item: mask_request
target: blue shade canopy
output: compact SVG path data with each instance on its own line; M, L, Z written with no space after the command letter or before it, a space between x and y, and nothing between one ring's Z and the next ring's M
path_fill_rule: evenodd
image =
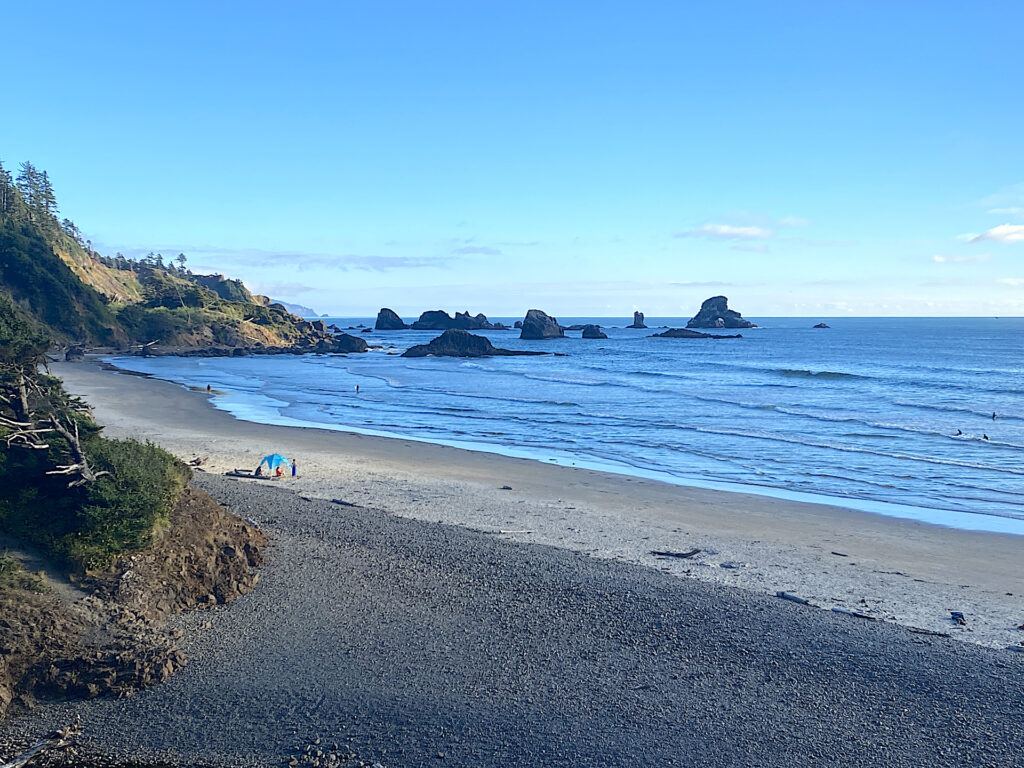
M272 471L283 465L290 467L291 463L286 457L280 454L271 454L263 458L260 463L260 466L266 465L268 469Z

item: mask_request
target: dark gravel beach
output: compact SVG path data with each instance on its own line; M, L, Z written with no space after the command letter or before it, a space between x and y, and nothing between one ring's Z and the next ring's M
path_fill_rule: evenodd
M241 516L255 519L274 540L257 589L225 610L186 617L189 664L167 683L130 698L51 706L0 728L5 744L19 743L80 713L92 749L145 761L167 760L180 765L277 766L318 737L385 766L686 766L1024 766L1024 656L915 634L895 625L870 623L742 591L547 547L508 543L491 535L300 497L287 490L201 474L195 482Z

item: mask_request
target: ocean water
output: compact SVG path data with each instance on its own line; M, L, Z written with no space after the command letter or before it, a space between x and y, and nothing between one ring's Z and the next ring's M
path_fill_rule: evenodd
M520 342L517 332L486 332L497 346L558 352L565 356L459 359L402 359L398 352L438 335L433 332L374 332L363 337L382 348L363 355L224 358L109 358L117 366L188 385L218 389L214 404L238 417L266 423L310 425L423 440L657 478L673 482L819 501L966 528L1024 533L1024 318L922 319L834 318L828 330L812 329L817 318L754 319L763 327L743 331L741 340L650 339L657 326L681 327L686 318L647 319L650 330L627 329L623 318L559 318L564 325L593 320L605 327L609 340L582 340L576 331L563 340ZM341 326L373 321L333 318Z

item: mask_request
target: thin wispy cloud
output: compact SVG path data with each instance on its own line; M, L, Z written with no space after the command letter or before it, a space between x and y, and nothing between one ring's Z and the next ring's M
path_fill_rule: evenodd
M293 282L274 282L246 281L246 285L254 294L260 294L272 297L285 297L290 298L298 296L302 294L317 291L315 287Z
M809 226L810 222L808 219L792 216L786 216L779 220L779 226L798 227L805 227Z
M999 278L996 282L1000 284L1012 287L1020 287L1024 286L1024 278L1017 278L1005 277L1003 278Z
M1009 243L1024 242L1024 225L1003 224L992 228L983 233L970 236L970 242L981 242L988 241L1002 243Z
M687 238L691 237L724 240L760 240L773 238L774 234L772 229L760 226L740 226L724 224L707 224L699 228L678 233L674 237L681 238Z
M959 263L982 262L986 261L990 258L990 254L984 253L983 254L957 255L953 255L937 254L932 256L932 260L936 263Z
M204 268L220 271L225 269L283 267L298 271L307 271L313 269L325 269L346 272L351 271L388 272L401 269L442 268L456 261L455 256L390 256L355 254L335 254L297 251L278 251L250 248L223 248L212 246L200 246L184 247L175 246L168 248L121 248L117 250L132 258L139 258L151 252L163 253L165 258L183 251L188 256L190 265L196 271L199 264L212 265Z
M1024 207L1018 206L1012 206L1014 207L993 208L986 211L986 213L993 215L1011 216L1012 217L1024 218Z
M450 252L457 255L502 255L502 251L495 248L480 246L466 246L454 249Z
M1024 205L1024 182L1007 186L994 193L983 198L979 202L980 205L990 209L988 212L990 213L1011 208L1020 210Z
M737 285L737 283L731 283L723 281L690 281L686 282L671 282L666 284L675 287L710 287L714 288L723 287L728 287L733 285Z
M769 251L768 246L762 243L738 243L731 246L731 250L737 251L759 253L765 253Z

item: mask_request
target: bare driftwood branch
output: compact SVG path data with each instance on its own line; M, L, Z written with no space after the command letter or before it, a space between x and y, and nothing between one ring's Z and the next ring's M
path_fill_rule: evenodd
M63 729L52 732L43 739L37 742L24 752L1 765L0 768L22 768L39 755L48 750L67 748L81 731L80 720L76 720L73 724Z

